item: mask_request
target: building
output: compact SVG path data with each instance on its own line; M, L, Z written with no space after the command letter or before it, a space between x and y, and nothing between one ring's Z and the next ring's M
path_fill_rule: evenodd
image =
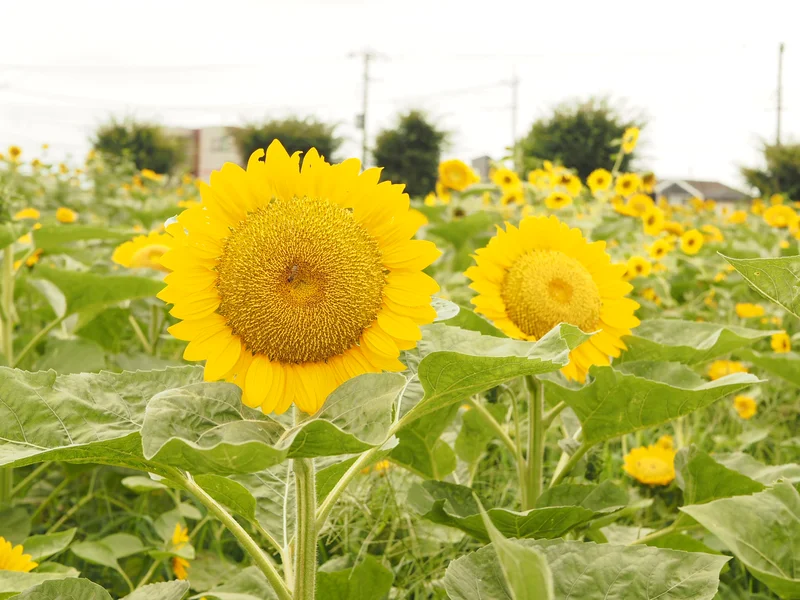
M723 203L740 203L752 201L751 196L719 182L709 181L672 179L658 182L656 189L656 195L665 197L671 204L686 203L690 198L695 197L705 200L710 199Z
M489 173L492 165L492 159L488 156L481 156L472 160L471 162L473 170L478 174L482 181L486 181L489 177Z
M226 162L242 163L233 135L235 128L219 126L196 129L180 128L167 128L166 133L185 140L186 155L185 164L183 170L191 172L197 178L208 181L212 171L217 170Z

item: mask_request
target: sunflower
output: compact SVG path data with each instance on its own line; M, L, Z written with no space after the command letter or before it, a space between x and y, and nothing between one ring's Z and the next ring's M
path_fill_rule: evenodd
M145 235L138 236L122 244L115 249L112 255L112 261L127 268L149 268L164 271L169 271L161 264L160 259L172 246L174 239L171 235L155 231Z
M704 237L702 233L696 229L692 229L683 234L680 239L680 247L683 252L688 255L696 255L702 247L704 243Z
M439 175L439 179L445 187L458 191L462 191L470 185L479 181L479 178L473 170L463 162L456 159L441 162L438 169Z
M766 223L772 227L777 228L791 228L797 223L799 218L796 212L789 206L781 204L777 204L772 206L764 211L763 218Z
M701 230L704 234L705 242L724 242L724 237L720 229L714 225L706 224L701 227Z
M642 175L642 190L646 193L650 194L654 192L656 183L656 178L654 173L649 172ZM665 201L667 200L662 197Z
M66 224L70 224L76 222L78 219L78 213L68 208L64 207L59 207L56 212L56 219L60 222Z
M747 373L748 371L742 362L726 360L715 360L708 368L707 374L712 380L716 380L728 375L736 373Z
M673 481L675 477L674 459L676 454L675 448L667 447L663 444L656 443L650 446L634 448L624 457L624 471L641 483L648 485L667 485Z
M517 204L521 205L525 203L525 194L522 185L505 187L501 197L501 205L506 206L513 204Z
M787 353L791 351L791 340L786 332L780 332L782 333L775 334L771 336L771 346L774 352L779 353Z
M642 182L640 176L634 173L626 173L618 176L615 185L615 192L622 196L627 196L636 192L641 188Z
M490 172L490 179L494 183L502 188L512 187L516 187L520 185L520 179L517 173L507 168L500 168L494 169Z
M757 412L757 403L753 397L745 395L737 395L733 401L733 406L741 419L748 420L754 416Z
M624 276L625 280L631 280L638 277L645 277L649 276L652 270L652 264L646 258L639 256L631 256L627 263L627 269Z
M656 206L650 206L641 216L645 233L652 236L656 236L662 232L666 221L664 211Z
M442 203L446 205L450 204L452 197L450 190L445 186L443 185L441 181L437 181L435 185L435 191L436 195Z
M40 248L35 250L32 254L25 259L24 264L29 267L33 267L34 265L38 263L44 251ZM15 271L20 269L23 263L23 259L19 259L14 262L13 267Z
M16 162L21 155L22 151L20 147L13 145L8 148L8 154L12 162Z
M640 130L636 127L630 127L625 130L622 139L622 149L625 154L631 154L635 149L638 141Z
M190 564L188 560L180 557L173 557L171 561L172 570L176 578L180 580L188 580L188 572L190 568Z
M511 338L531 340L539 339L559 323L569 323L587 332L597 333L570 353L570 363L561 370L567 378L584 381L590 365L608 365L611 357L617 357L625 346L621 339L640 323L633 313L640 305L626 296L633 287L624 281L625 265L613 264L605 249L605 242L587 242L579 229L569 227L554 216L524 218L518 227L508 224L491 239L487 246L476 251L475 257L477 265L469 268L464 274L473 281L470 287L479 294L472 300L477 312L486 316Z
M752 201L751 208L751 212L755 215L763 215L765 208L765 203L760 197Z
M159 182L164 179L164 175L156 173L156 172L150 169L142 169L141 174L140 172L141 177L152 181Z
M729 224L741 224L747 222L747 212L743 210L736 210L729 215L727 219Z
M188 528L184 527L180 523L176 523L172 536L171 541L172 546L174 550L179 550L185 546L190 540L188 533Z
M649 196L645 194L637 193L630 197L626 203L630 213L632 216L641 217L655 207L653 199Z
M674 440L672 436L668 434L664 434L657 441L655 445L662 448L669 449L674 449Z
M421 337L419 326L435 319L430 297L440 289L434 280L421 271L442 254L431 241L411 240L421 223L409 210L409 199L402 186L380 181L380 169L370 169L360 174L360 161L353 159L331 166L312 148L300 164L299 152L290 157L277 140L266 150L252 153L246 171L229 162L211 176L211 186L198 181L203 203L180 214L168 230L179 245L163 255L162 264L171 270L159 298L174 305L170 314L184 320L168 330L177 338L190 342L183 356L188 360L206 360L205 379L227 379L243 389L243 402L266 413L286 411L293 401L304 413L315 413L335 387L360 373L405 370L398 358L401 350L413 348Z
M556 178L555 184L565 189L568 194L574 197L580 193L582 186L580 178L569 172L565 171Z
M22 545L12 546L11 542L0 536L0 570L22 572L27 573L39 565L31 560L31 555L27 554L23 554L24 550Z
M654 288L650 287L642 290L641 294L643 298L657 305L657 306L661 306L663 302L662 300Z
M32 207L28 207L21 210L16 213L13 217L14 220L22 220L29 219L34 220L40 218L40 211Z
M586 182L592 193L595 193L608 190L611 186L612 178L611 173L605 169L600 168L593 171L587 178Z
M741 318L754 318L763 316L765 311L762 305L751 303L737 303L735 307L736 314Z
M552 173L543 169L534 169L528 173L528 182L537 189L544 191L549 191L553 186L553 177Z
M568 207L573 203L572 197L566 193L558 192L551 192L545 200L546 207L552 210L557 210Z

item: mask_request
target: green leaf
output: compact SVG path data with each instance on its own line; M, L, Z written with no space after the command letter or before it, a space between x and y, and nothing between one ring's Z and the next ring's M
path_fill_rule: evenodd
M728 557L661 549L641 545L623 546L566 541L519 540L511 542L526 548L534 548L543 554L553 575L555 600L711 600L717 592L719 571L729 559ZM451 562L447 569L444 580L446 590L451 600L514 600L502 576L500 565L493 545L486 547Z
M254 497L256 504L255 512L256 520L268 531L285 546L294 533L295 509L295 490L292 477L291 464L287 462L256 473L232 475L230 479L240 484Z
M471 214L459 219L445 222L429 228L427 233L440 238L450 243L457 249L459 249L469 243L476 235L481 234L490 235L492 231L492 226L502 220L499 214L491 212L482 211Z
M722 553L710 548L702 542L692 537L686 533L677 532L655 538L645 543L649 546L683 551L686 552L700 552L708 554L712 554L721 555Z
M91 240L101 240L116 243L127 241L138 234L129 230L118 230L106 227L72 224L66 225L44 225L34 232L35 246L48 252L61 249L64 245L78 241Z
M57 533L32 536L25 540L23 545L25 553L31 555L31 559L38 563L66 549L72 541L76 532L74 528Z
M36 270L37 276L50 281L58 287L66 298L68 314L97 311L123 301L144 298L153 297L165 286L161 281L144 277L121 275L102 275L91 272L72 271L40 265Z
M436 411L425 415L402 428L396 435L398 442L397 446L391 451L390 457L396 463L426 479L442 479L456 469L456 456L452 448L440 438L445 428L450 424L458 410L458 404L453 404Z
M48 280L44 279L28 278L25 282L39 292L46 300L53 310L54 314L58 317L65 317L67 308L66 298L59 288L55 284Z
M15 600L112 600L112 598L104 588L86 579L76 578L77 573L66 579L45 581L27 590L21 594L14 596ZM6 592L6 588L2 586L2 582L0 578L0 589ZM0 599L5 597L1 592ZM37 575L30 573L26 575Z
M251 520L255 518L256 500L243 485L229 478L213 474L201 474L196 476L195 481L213 498L227 507L234 513L247 519Z
M756 481L724 466L692 445L680 450L675 457L676 480L678 485L683 491L684 504L702 504L716 499L739 495L747 495L762 491L765 487Z
M47 340L44 353L36 363L37 370L54 370L61 375L75 373L94 372L103 370L106 366L105 352L102 347L91 341L79 339L57 339L51 338Z
M508 540L496 529L487 513L480 507L481 517L490 537L497 561L501 568L505 582L511 595L514 600L554 600L554 588L552 574L544 556L536 549L516 544Z
M647 361L676 362L688 364L701 364L751 344L777 332L751 329L704 322L686 321L675 319L644 320L624 341L628 348L616 362Z
M481 516L479 507L470 488L445 482L432 481L413 484L409 492L408 499L409 505L426 519L438 524L445 525L459 529L483 541L488 541L489 537ZM537 508L523 512L519 512L498 508L490 508L487 512L493 523L502 534L508 537L523 538L554 538L562 535L573 528L590 520L595 514L591 511L579 506L560 506L554 507Z
M742 562L755 578L761 581L782 598L797 598L800 594L800 575L798 571L797 558L800 554L800 496L791 484L782 481L771 488L757 494L720 499L706 504L681 507L681 511L691 516L724 542L733 554Z
M112 548L98 541L86 541L73 544L70 549L77 557L85 561L102 566L111 568L115 570L120 570L120 566Z
M0 367L0 437L4 442L0 447L0 465L21 466L48 460L107 464L130 467L145 471L151 468L143 459L139 434L146 404L158 392L202 379L202 369L198 367L180 367L160 371L61 375L51 372L32 373Z
M376 558L367 554L359 564L350 568L331 570L324 565L317 571L317 597L326 600L380 600L386 597L391 589L394 576L391 570L382 565Z
M484 454L487 444L497 436L495 432L487 423L485 418L475 410L468 410L462 414L462 423L455 445L455 451L459 458L468 463L475 463ZM488 403L484 406L500 424L504 423L506 418L507 406L501 403L492 404Z
M607 440L628 433L662 424L707 406L721 398L760 381L754 375L738 373L709 382L704 382L688 369L675 363L630 363L622 366L625 371L609 367L592 367L589 372L595 380L580 389L569 389L548 380L545 384L548 396L554 400L562 400L573 409L581 422L585 441L591 443Z
M186 581L173 580L168 582L156 583L144 586L138 589L129 595L120 600L181 600L189 590L189 583Z
M99 542L112 549L112 553L115 558L119 559L139 553L145 550L144 545L139 538L133 535L125 533L116 533L102 538Z
M344 460L339 461L321 468L317 468L315 477L316 479L316 486L317 504L321 503L335 486L341 478L359 457L352 457Z
M800 386L800 354L795 352L781 353L766 353L748 350L738 352L738 357L751 363L797 386Z
M239 568L223 557L220 557L216 552L207 551L203 552L199 552L195 558L191 563L191 568L189 572L189 581L192 589L199 592L205 591L229 579L239 572Z
M146 493L168 489L167 486L146 476L130 476L122 479L121 484L125 487L137 493Z
M721 464L728 468L743 474L756 481L766 485L770 485L782 478L787 480L794 484L800 482L800 465L793 463L778 465L765 465L749 455L739 452L734 453L721 453L715 455L715 459Z
M460 328L466 330L475 331L485 335L502 338L508 338L505 334L482 316L478 315L472 310L464 306L459 306L460 309L457 315L445 321L448 326Z
M1 224L0 225L0 249L6 248L13 243L20 237L31 230L31 225L24 222L6 222Z
M192 599L199 598L204 596L209 600L215 599L220 600L273 600L277 598L271 586L257 567L251 566L241 571L231 579L225 583L200 594L194 595Z
M781 306L796 317L800 318L800 256L773 258L763 258L739 259L723 256L742 276L752 288L769 300Z
M21 544L29 535L31 528L31 520L26 510L21 507L12 507L0 510L0 535L13 544Z
M628 505L629 499L626 492L609 481L604 481L598 485L592 484L561 484L548 489L536 500L535 507L540 508L558 506L580 506L596 513L612 512Z

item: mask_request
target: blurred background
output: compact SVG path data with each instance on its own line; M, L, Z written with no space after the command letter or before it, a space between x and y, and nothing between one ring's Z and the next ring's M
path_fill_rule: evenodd
M800 2L794 0L736 3L713 1L631 2L619 0L546 3L498 0L492 2L312 0L290 2L234 0L219 2L171 0L122 4L87 0L23 2L1 1L0 36L5 50L0 58L0 152L12 144L24 149L27 161L41 153L44 162L80 165L105 125L107 144L118 143L134 124L156 124L166 136L182 139L179 168L171 158L137 166L157 171L184 170L205 178L225 160L234 160L277 130L283 140L294 135L326 138L331 158L364 157L369 164L395 151L384 131L430 125L441 138L440 158L457 157L485 172L489 160L503 159L517 140L520 160L542 154L559 157L558 149L535 147L555 135L553 128L531 132L534 124L552 125L554 115L612 118L617 125L640 124L642 132L634 167L655 172L660 180L714 182L751 192L741 167L764 168L764 144L792 144L800 128ZM565 132L579 145L587 138L578 125ZM112 121L125 127L108 130ZM563 163L581 168L563 156Z

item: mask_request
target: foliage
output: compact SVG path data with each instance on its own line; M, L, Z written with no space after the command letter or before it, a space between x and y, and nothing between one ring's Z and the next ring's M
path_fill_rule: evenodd
M775 194L783 194L789 199L796 200L800 198L800 144L764 144L762 151L764 157L765 167L761 168L741 167L742 175L750 186L755 187L763 197L769 197Z
M128 119L123 120L113 120L99 127L91 141L93 148L111 162L119 163L130 160L138 170L149 169L159 174L167 174L175 172L185 159L185 150L183 142L179 139L168 135L160 125Z
M306 153L311 147L316 148L320 155L326 158L329 162L337 160L336 154L343 140L335 135L336 125L322 122L313 118L306 118L290 117L283 119L274 119L259 123L249 123L240 128L233 129L233 133L240 155L244 161L256 150L265 149L276 139L280 140L290 155L296 152Z

